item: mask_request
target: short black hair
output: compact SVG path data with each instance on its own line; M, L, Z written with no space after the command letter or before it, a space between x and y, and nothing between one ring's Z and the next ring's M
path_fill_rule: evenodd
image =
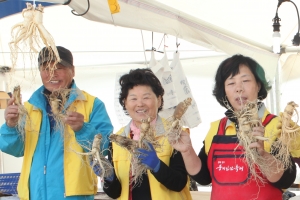
M161 97L161 105L158 109L158 112L162 110L164 101L163 100L164 90L159 80L152 71L151 69L147 68L141 68L143 69L137 68L139 69L134 69L129 71L129 73L125 74L120 77L119 82L121 89L119 96L119 102L123 109L126 115L128 115L128 114L125 107L125 100L128 96L129 90L136 86L141 85L146 86L150 86L153 92L155 93L156 97L162 96Z
M259 83L261 87L259 92L258 95L258 99L261 100L265 99L267 96L268 92L271 88L271 87L270 83L266 81L264 69L253 59L239 54L238 54L228 58L221 62L216 73L215 78L215 85L213 90L213 94L218 102L219 102L222 107L228 108L227 103L231 106L229 102L225 102L226 98L225 88L225 84L224 84L227 78L231 76L234 76L239 73L239 69L240 65L244 65L248 67L253 74L255 78L257 83Z

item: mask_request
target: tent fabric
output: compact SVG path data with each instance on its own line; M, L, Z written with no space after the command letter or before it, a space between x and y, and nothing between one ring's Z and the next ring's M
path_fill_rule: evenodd
M267 70L267 76L271 79L275 76L277 63L279 55L272 53L272 19L274 18L277 4L275 0L267 0L262 2L258 0L254 0L240 1L236 0L220 1L216 0L204 1L187 0L183 2L179 1L165 0L119 0L120 8L120 12L112 15L110 12L107 0L89 0L90 6L88 11L83 17L93 21L107 23L117 26L126 27L169 34L215 51L222 52L231 55L238 53L253 57ZM291 47L291 40L296 32L298 24L296 16L296 11L293 5L284 1L278 10L279 17L281 17L281 27L280 32L282 36L282 46L288 49ZM87 0L43 0L43 5L50 2L58 4L62 4L69 2L68 6L80 14L87 11ZM8 0L0 5L3 10L6 2L12 2ZM296 5L300 3L295 2Z
M224 52L229 55L237 54L237 53L252 57L260 63L266 70L267 76L271 79L275 76L279 55L273 53L269 51L241 41L222 33L222 30L214 29L208 24L185 13L181 12L166 5L161 4L157 1L129 0L119 0L120 8L120 12L111 16L106 0L90 0L90 7L88 12L83 17L90 20L111 24L118 26L127 27L164 33L172 35L216 51ZM68 5L78 13L83 13L87 10L86 0L78 0L76 1L71 1ZM51 0L57 3L65 4L65 0Z
M206 56L213 56L224 55L224 52L216 52L192 43L179 39L177 40L180 44L178 48L176 46L176 38L170 35L165 36L161 33L154 33L151 37L151 31L127 28L93 21L73 15L69 6L58 5L54 6L49 6L44 9L43 18L43 25L55 40L56 45L64 46L71 50L73 54L76 67L82 67L91 66L100 67L113 64L143 63L147 64L150 57L150 51L153 47L162 52L165 44L167 46L166 51L171 59L173 53L177 48L181 53L181 59L196 58ZM10 51L8 43L11 41L11 27L16 24L22 22L23 18L21 12L0 20L0 66L11 66ZM29 59L25 51L24 54L20 53L18 59L19 62L16 67L21 70L25 68L37 67L29 63L33 61ZM23 56L26 59L24 63Z
M267 75L272 80L275 76L277 63L279 55L272 53L272 20L275 15L276 7L278 2L273 0L266 0L262 2L259 0L248 0L244 1L234 0L221 1L217 0L206 1L202 0L188 0L184 1L162 0L119 0L120 8L120 12L112 15L110 12L107 0L89 0L90 4L89 10L87 10L87 0L42 0L43 6L47 6L48 2L59 4L69 3L67 7L69 7L79 14L88 11L83 17L89 20L111 24L116 26L127 27L142 30L146 30L169 34L217 52L222 52L231 55L238 53L253 57L266 69ZM287 50L300 51L299 47L295 50L291 44L291 40L298 29L297 13L294 6L286 0L281 5L278 10L278 15L281 19L281 27L280 29L282 46ZM14 12L21 11L22 0L6 0L0 4L0 9L5 11L0 14L5 15L9 14L10 7L14 8ZM294 2L296 6L300 2ZM62 17L61 20L68 20ZM15 6L11 6L13 1Z
M288 56L283 66L282 67L282 82L287 82L292 80L299 79L300 75L300 68L299 70L300 62L300 55L298 54L292 54Z

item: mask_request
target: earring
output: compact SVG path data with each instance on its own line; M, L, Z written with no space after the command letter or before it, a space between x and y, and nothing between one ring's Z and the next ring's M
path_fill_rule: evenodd
M228 102L228 99L226 94L225 97L225 102Z

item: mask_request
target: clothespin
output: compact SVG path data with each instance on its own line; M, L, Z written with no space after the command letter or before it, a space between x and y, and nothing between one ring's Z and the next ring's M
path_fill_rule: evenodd
M176 35L176 54L178 51L178 47L180 44L179 42L178 44L178 39Z
M118 0L107 0L108 2L108 3L110 10L111 14L114 14L120 12L120 6L118 2Z
M33 0L33 4L31 5L33 5L33 9L37 8L36 7L35 0Z

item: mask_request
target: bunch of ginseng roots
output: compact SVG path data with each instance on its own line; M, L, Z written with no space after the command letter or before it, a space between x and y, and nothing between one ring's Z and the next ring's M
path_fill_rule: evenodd
M21 136L23 141L24 141L25 137L25 125L26 123L30 123L30 119L27 111L22 103L21 96L21 88L18 84L18 86L15 86L13 92L12 97L15 99L14 104L18 106L18 116L17 127L16 125L17 130Z
M182 121L181 119L183 115L184 115L188 108L191 104L192 100L191 98L188 98L178 104L175 109L173 115L165 120L166 128L165 136L171 144L176 144L180 138L180 136L182 129Z
M239 127L237 132L237 136L239 141L239 145L243 147L244 153L244 157L245 161L248 166L250 174L251 174L251 178L259 184L265 184L265 179L263 178L263 174L270 174L273 168L269 166L277 166L277 172L281 171L282 169L281 161L277 159L273 159L273 157L269 157L268 161L266 158L259 154L256 148L250 148L250 144L261 140L265 142L271 142L270 137L260 136L256 136L252 135L253 129L255 127L263 126L260 119L258 115L258 102L247 102L240 111L233 112L238 121Z
M56 64L61 60L58 52L53 38L44 26L43 23L43 19L44 7L40 4L36 7L30 3L26 2L27 7L22 10L22 15L24 19L23 21L16 24L12 27L11 32L12 39L9 45L11 51L12 69L14 69L17 64L18 56L19 52L26 55L30 58L32 64L35 59L35 54L37 54L41 48L42 45L49 49L48 55L40 55L43 57L47 57L47 61L48 60L54 61L54 64L47 63L47 67L49 72L51 77L52 77L56 68Z
M84 147L85 149L89 149L89 151L84 153L78 152L74 152L79 155L87 156L90 158L88 159L91 164L91 167L94 168L97 164L99 168L98 169L100 173L100 176L102 179L107 177L111 177L113 174L113 167L109 161L107 160L103 154L103 153L100 148L101 147L102 135L100 134L96 134L94 137L93 144L92 142L92 147L90 150L88 147Z
M135 150L138 148L142 148L148 150L150 150L147 144L147 143L151 143L156 150L162 148L160 142L159 144L158 138L155 137L155 128L150 125L151 119L149 116L147 119L141 120L142 122L140 126L140 136L139 140L134 140L130 138L119 135L114 134L110 135L109 139L128 151L129 151L130 155L130 167L132 177L130 180L130 184L132 184L134 189L134 187L139 185L142 181L142 175L147 173L147 169L148 169L145 165L141 163L139 159L139 155L138 151Z
M283 113L282 111L279 116L279 122L277 127L278 129L277 133L273 136L277 139L273 142L272 146L274 150L275 151L276 151L275 157L283 163L285 169L289 168L292 166L291 157L291 152L295 151L300 149L300 128L297 124L299 119L298 110L295 108L299 106L294 102L292 101L288 103L287 104L285 108ZM292 117L295 117L295 122L293 121Z

